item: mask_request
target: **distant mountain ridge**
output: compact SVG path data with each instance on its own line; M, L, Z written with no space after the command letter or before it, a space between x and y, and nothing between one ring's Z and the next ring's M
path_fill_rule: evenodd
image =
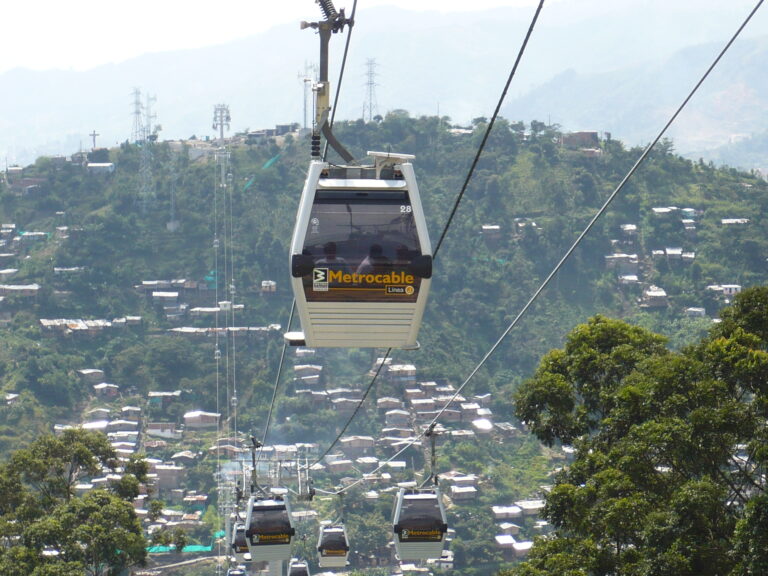
M143 55L135 59L82 72L56 70L41 72L17 69L0 75L0 148L9 163L29 163L42 154L68 154L93 144L89 134L95 130L97 145L112 146L129 138L133 122L132 91L137 88L157 99L153 106L162 139L210 136L213 107L222 101L231 107L233 132L304 120L303 70L318 57L318 38L311 30L300 31L298 23L214 47ZM716 42L723 44L752 4L743 0L728 2L680 0L671 6L664 0L628 0L619 6L591 0L576 2L555 1L546 5L511 88L504 114L510 119L556 121L567 129L590 128L613 132L628 143L646 142L672 103L678 101L708 60ZM441 113L460 123L491 114L534 12L532 8L505 8L467 13L408 12L386 6L358 10L337 118L361 118L366 97L366 59L376 58L376 111L407 109L414 115ZM710 98L699 105L698 116L680 125L678 149L712 147L727 141L728 135L752 133L765 106L762 74L756 72L766 60L766 36L761 40L739 41L721 65L720 80L713 79ZM332 42L331 81L335 84L346 37L337 35ZM760 22L745 31L753 37L768 31ZM306 19L317 17L310 5Z

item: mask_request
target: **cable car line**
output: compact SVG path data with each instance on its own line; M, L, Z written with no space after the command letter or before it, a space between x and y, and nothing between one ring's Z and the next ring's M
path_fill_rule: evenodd
M536 10L518 54L490 121L487 126L482 140L479 146L471 166L453 206L442 232L433 252L433 258L436 258L439 250L456 213L459 205L464 195L478 163L507 93L512 80L513 79L538 19L540 13L544 4L544 0L540 0L539 4Z
M526 36L515 61L490 122L487 127L485 134L476 154L472 165L458 196L432 256L433 260L436 256L437 250L445 237L475 169L504 100L507 92L521 60L533 31L545 0L541 0L530 24ZM369 391L374 384L383 364L382 363L370 383L363 398L347 422L342 431L336 438L333 443L313 465L320 462L338 442L356 416ZM353 6L353 18L355 8ZM389 356L390 348L386 356Z
M275 383L266 421L264 432L262 437L261 446L265 445L277 396L281 376L287 347L288 346L286 341L284 341L279 362ZM288 325L289 330L292 322L295 309L295 300L293 300L289 316ZM256 464L260 460L262 452L259 450L259 455L256 460Z
M432 430L442 416L489 358L493 355L507 335L512 331L567 261L598 220L604 213L629 180L644 162L650 153L692 98L761 6L765 0L758 0L756 5L733 35L651 143L647 145L642 154L609 196L578 237L498 339L456 391L452 397L436 415L428 426L425 432L414 438L395 454L371 472L372 475L383 469L385 465L393 461L409 448L426 436L427 431ZM346 491L364 481L366 477L362 476L355 481L340 489L340 492Z
M515 61L490 122L489 123L472 165L454 205L448 220L442 232L437 247L438 248L445 237L454 217L487 141L507 92L521 60L533 31L545 0L541 0L529 26L526 36ZM372 388L383 366L382 362L372 379L363 397L341 431L333 442L317 460L312 466L318 464L333 448L339 441L357 415L369 392ZM343 74L351 32L351 27L346 45L339 82L340 84ZM341 90L336 90L336 99L332 111L335 115L336 103ZM324 8L325 15L329 20L334 17L332 13ZM353 21L356 8L356 0L355 1L352 14ZM436 257L437 249L432 252L432 258ZM384 357L388 357L391 351L391 346ZM321 63L321 70L324 68ZM327 71L327 62L325 67Z
M331 0L317 0L326 18L326 23L302 23L302 28L310 27L318 29L321 37L321 58L320 87L316 92L317 106L316 123L321 123L321 129L326 139L326 145L323 155L323 159L327 155L328 143L335 143L334 148L345 160L349 161L353 159L333 136L331 130L334 120L347 59L356 10L357 0L353 2L352 14L349 19L345 18L343 8L340 13L336 11ZM327 117L328 111L321 108L327 107L328 93L328 59L327 54L330 35L344 29L345 24L349 26L336 92L329 123ZM283 368L287 345L285 339L276 376L275 383L262 439L261 446L265 445L271 421ZM293 299L288 322L288 329L290 329L297 301ZM255 465L261 457L262 452L260 450L254 466L255 475ZM313 148L317 136L313 134ZM331 448L338 442L337 438Z
M337 435L335 439L329 447L318 457L314 463L310 465L310 468L321 462L330 452L340 440L358 413L373 387L376 380L392 350L390 347L384 356L364 393L361 399L358 403L354 411L342 429Z

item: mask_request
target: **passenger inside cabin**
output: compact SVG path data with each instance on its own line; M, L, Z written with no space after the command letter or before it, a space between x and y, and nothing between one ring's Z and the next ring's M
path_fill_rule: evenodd
M365 274L386 272L390 266L390 261L384 254L383 248L381 244L375 243L370 247L368 256L365 257L357 268L357 274Z
M327 266L331 268L349 271L350 267L345 259L337 255L337 246L335 242L329 241L324 244L323 249L324 256L319 259L315 262L315 266L322 265Z

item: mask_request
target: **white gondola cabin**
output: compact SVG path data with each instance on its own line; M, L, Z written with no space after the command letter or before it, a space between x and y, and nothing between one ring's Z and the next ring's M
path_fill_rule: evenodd
M246 526L242 523L236 523L233 528L231 545L236 561L240 563L250 561L251 559L250 549L248 545L248 540L246 536Z
M331 525L329 526L322 526L320 529L317 548L318 552L318 563L321 568L342 568L347 565L349 550L349 546L346 531L344 525Z
M418 347L417 337L428 295L432 273L432 251L410 155L369 152L375 163L371 166L335 166L319 161L311 162L301 199L292 241L290 261L293 290L303 333L289 333L285 336L291 344L315 347L387 347L413 349Z
M310 576L310 572L307 563L293 559L289 565L288 572L288 576Z
M291 557L291 541L296 532L291 523L290 512L287 501L282 499L258 499L251 495L249 500L246 521L246 535L253 561L288 561Z
M401 488L398 493L393 518L394 541L398 557L402 560L413 560L436 559L441 557L447 529L446 515L439 490L435 489L405 489Z

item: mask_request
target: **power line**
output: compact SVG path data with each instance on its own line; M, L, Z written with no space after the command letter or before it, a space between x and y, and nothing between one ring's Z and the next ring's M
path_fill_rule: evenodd
M333 127L337 107L348 54L351 39L352 31L354 27L354 21L356 10L357 0L354 0L351 14L348 22L349 28L345 45L336 91L329 121L329 127ZM329 145L327 139L325 145L323 152L323 160L326 160Z
M454 217L483 151L507 93L509 87L524 53L535 26L544 3L544 0L540 1L529 27L514 64L490 121L487 126L482 140L469 171L455 202L445 226L433 252L433 257L435 259Z
M650 153L698 90L763 3L765 0L760 0L715 59L655 138L645 149L638 159L578 237L514 319L449 400L426 428L427 432L432 430L446 410L455 400L479 370L498 348L506 337L519 322L569 258L633 175L646 159ZM426 436L426 432L423 433L406 444L403 448L373 471L375 473L382 469L384 465L398 457L414 444ZM362 482L365 477L361 477L356 481L342 488L339 492L348 490Z
M390 355L392 349L389 348L379 364L372 378L361 399L358 403L354 411L342 429L331 444L316 460L309 468L321 462L324 457L330 453L330 452L340 440L357 415L363 404L367 398L375 383L377 378Z
M504 89L502 93L491 121L488 125L485 135L477 152L474 161L466 178L463 186L440 238L440 242L443 240L458 208L460 202L463 195L484 147L504 99L507 91L524 52L526 46L534 28L540 12L543 6L544 0L541 0L530 25L526 37L517 57ZM343 429L346 430L358 412L362 402L362 400ZM369 385L369 390L373 386L380 372L383 362ZM339 440L342 435L338 435L332 446L323 455L324 457ZM433 259L436 258L437 252L440 244L439 242L433 253Z

